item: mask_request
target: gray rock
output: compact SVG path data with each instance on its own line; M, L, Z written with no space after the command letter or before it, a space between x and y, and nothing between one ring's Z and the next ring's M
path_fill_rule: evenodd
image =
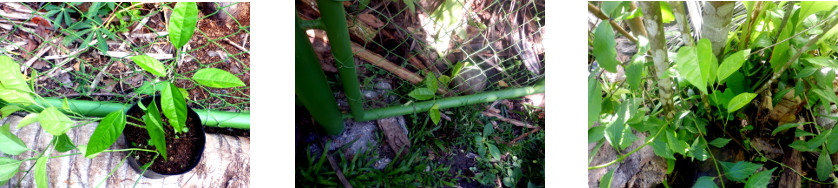
M368 147L368 143L373 149L378 146L375 135L376 135L377 127L372 121L360 122L355 122L351 120L346 120L345 123L346 126L344 132L337 136L326 136L332 141L328 151L332 152L350 143L343 152L346 155L353 155L359 152L364 152Z
M373 169L374 168L378 170L381 170L385 168L392 160L388 158L381 158L373 165Z

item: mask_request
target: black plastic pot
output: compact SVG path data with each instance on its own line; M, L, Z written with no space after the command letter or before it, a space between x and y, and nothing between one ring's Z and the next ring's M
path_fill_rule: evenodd
M196 139L192 142L191 154L189 156L193 159L188 161L183 170L174 172L159 172L152 170L152 166L148 168L143 175L148 178L155 179L164 178L164 177L183 174L192 170L200 162L205 147L206 139L203 127L199 118L198 114L194 112L191 108L188 108L186 125L189 129L189 132L193 132ZM126 147L131 148L139 148L132 145L129 135L136 134L141 134L148 135L147 130L135 126L127 125L124 130L122 136L125 136ZM138 173L142 173L143 171L142 166L136 158L138 152L133 152L135 153L127 158L128 165ZM138 112L142 114L142 110L136 104L127 111L126 116ZM152 100L150 96L142 100L142 102L147 108ZM169 130L167 130L166 137L167 148L172 145L172 140L169 139ZM183 152L178 150L170 151L167 149L167 153L170 157L177 152ZM160 107L160 96L156 96L156 102L159 109ZM169 125L164 125L164 129L172 129ZM129 117L127 121L136 121ZM161 109L161 116L165 118L165 114L164 116Z

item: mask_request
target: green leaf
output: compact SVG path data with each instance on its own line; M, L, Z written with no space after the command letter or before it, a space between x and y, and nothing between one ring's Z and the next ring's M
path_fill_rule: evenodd
M667 138L664 134L666 133L662 133L662 134L655 138L652 144L653 149L655 154L658 156L668 159L675 159L674 157L674 153L670 150L668 145L667 144Z
M475 145L476 145L478 149L478 153L481 157L485 156L486 152L486 147L483 143L483 137L475 135Z
M595 77L589 77L588 84L588 125L589 127L595 123L599 118L600 113L602 108L602 91Z
M838 64L836 64L835 60L831 58L822 56L815 56L817 57L801 58L814 65L816 65L822 67L827 67L833 69L834 69L838 68Z
M170 18L168 26L169 32L169 40L177 50L188 42L192 36L195 30L197 24L198 16L198 10L196 2L178 2L175 6Z
M719 66L717 71L718 75L718 79L720 82L724 80L729 76L741 68L747 57L750 53L750 49L746 49L735 53L726 58L720 66Z
M715 139L709 143L709 144L714 146L718 148L722 148L727 144L728 144L731 139L723 138L717 138Z
M660 7L662 19L662 23L668 23L675 20L674 16L671 10L670 5L668 2L662 1L660 3Z
M2 117L6 117L17 111L21 110L22 109L18 106L12 105L8 105L1 108L0 109L0 113Z
M166 148L165 133L162 126L162 119L157 107L156 103L153 99L152 102L148 105L148 109L146 113L143 117L147 131L151 140L151 144L155 146L156 150L159 151L164 160L167 160Z
M22 118L16 128L19 129L20 129L29 125L39 120L39 113L31 113Z
M625 73L626 79L631 89L632 90L636 91L643 88L640 88L641 78L644 67L643 62L639 61L635 61L628 65L628 66ZM640 59L646 59L644 58L637 58Z
M140 55L136 56L132 56L131 59L139 66L143 69L156 76L161 77L165 76L166 72L166 69L163 64L156 59L150 56L146 55Z
M436 91L438 87L438 83L436 78L434 74L432 73L428 73L430 74L426 74L426 79L425 77L424 83L425 83L427 88L434 92Z
M55 150L59 152L64 152L69 151L75 149L75 146L72 141L66 134L63 134L61 135L53 138L56 139Z
M20 167L21 161L9 158L4 157L0 157L0 182L9 180L10 179L15 175Z
M494 145L490 143L486 143L488 147L490 153L495 160L500 160L501 158L501 154L498 148Z
M89 139L88 145L84 153L85 157L89 158L93 158L97 154L112 146L122 133L126 124L126 116L122 111L118 110L110 113L103 118L98 125Z
M637 138L633 133L631 129L631 128L626 127L623 131L622 135L622 139L619 144L620 144L620 148L622 148L624 149L630 146Z
M796 140L788 146L799 151L804 152L811 152L815 150L808 148L807 144L805 141L801 140Z
M22 140L15 135L10 132L10 125L6 124L4 127L0 127L0 152L9 155L17 155L25 151L30 150L26 146Z
M607 124L604 132L605 132L606 141L613 147L617 150L622 150L623 141L624 129L628 128L626 122L629 117L626 117L629 115L628 110L630 101L622 103L619 107L615 116L617 116L616 120L612 122Z
M165 87L167 86L166 82L159 82L151 83L153 82L144 81L142 86L141 86L133 91L137 92L139 94L150 95L154 95L156 91L157 92L162 92Z
M616 67L618 63L616 59L616 45L614 37L614 32L609 22L601 22L595 31L594 36L593 46L594 46L593 52L599 65L609 72L616 73L617 71Z
M828 129L830 130L825 131L818 135L814 138L806 142L806 146L810 149L814 149L820 146L824 143L831 133L832 129Z
M439 80L439 81L443 86L447 86L451 81L451 78L450 77L446 75L441 75L443 76L440 76L438 80Z
M817 162L816 170L819 181L824 181L828 179L829 177L833 172L833 164L831 159L827 152L820 152Z
M693 186L693 188L716 188L718 187L715 183L714 181L715 177L707 176L701 176L696 182Z
M46 169L47 165L48 155L44 155L37 159L33 172L37 187L40 188L48 188L47 173Z
M19 70L20 70L20 64L19 64L8 56L2 55L0 58L0 84L0 99L10 103L19 104L23 106L33 105L34 101L30 94L32 92Z
M732 99L731 100L728 104L727 107L729 113L732 113L750 103L757 95L753 93L746 93L748 92L739 94Z
M798 129L796 129L795 132L795 137L812 136L816 136L815 134L808 132L804 130ZM798 141L803 141L801 140L795 140Z
M751 175L758 169L764 165L758 164L752 163L745 161L740 161L734 164L735 163L726 162L722 161L721 163L725 173L724 174L731 180L744 183L746 179Z
M437 126L440 121L441 115L439 110L439 106L440 105L436 104L432 106L429 111L429 115L431 119L434 123Z
M67 132L69 129L75 122L70 119L66 115L61 112L55 107L49 107L41 112L39 116L39 120L43 129L47 132L55 136L61 135Z
M427 88L416 88L407 95L417 100L426 100L431 99L434 95L434 91Z
M484 138L489 136L489 135L493 134L494 130L494 126L493 128L492 124L485 124L484 127L483 132L483 136Z
M451 75L453 75L450 77L456 77L462 69L464 67L468 66L469 62L467 61L458 61L455 65L452 71Z
M604 132L605 126L598 126L588 129L588 143L592 143L597 142L603 139L605 135L604 136Z
M676 137L676 133L670 127L668 130L667 128L666 136L668 141L667 143L670 149L670 150L683 155L687 153L687 149L690 146L684 141L680 140Z
M715 74L718 67L718 61L712 50L712 45L708 38L703 38L698 42L696 50L697 57L699 64L701 76L706 82L709 85L713 84L716 78Z
M799 123L787 123L778 127L772 132L772 136L778 133L794 127L797 127L803 125L813 123L811 122L801 122Z
M606 174L601 177L600 181L599 188L609 188L611 187L612 179L613 174L616 168L612 168L614 169L609 170Z
M819 68L811 67L807 67L809 66L805 67L796 74L794 78L796 79L810 76L814 74L818 69Z
M702 161L706 160L709 157L707 151L705 150L706 146L706 140L703 139L703 137L697 137L694 141L691 147L690 151L690 155L699 160Z
M200 84L208 87L219 88L229 88L234 87L247 86L239 78L232 74L224 70L215 68L206 68L197 71L191 78Z
M765 188L770 183L771 175L777 168L776 167L769 170L760 172L755 174L748 179L744 187L747 188Z
M185 126L186 121L187 117L187 108L185 100L182 95L182 94L173 83L168 83L166 87L161 94L161 107L164 114L175 131L175 133L179 133Z
M688 82L696 87L703 93L707 94L707 85L708 81L702 75L702 71L697 58L696 48L689 46L685 46L680 48L677 54L676 64L676 68L681 76L683 76Z

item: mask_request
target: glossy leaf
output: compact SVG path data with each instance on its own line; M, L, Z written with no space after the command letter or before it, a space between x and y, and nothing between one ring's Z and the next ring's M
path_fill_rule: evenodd
M431 89L430 90L435 92L436 91L438 87L438 83L436 78L434 74L432 73L428 73L430 74L426 74L426 78L425 78L424 82L427 88Z
M151 144L155 146L156 150L160 152L161 156L166 160L168 159L166 149L165 133L162 126L162 119L160 113L154 100L148 105L146 115L142 116L151 141Z
M38 122L39 120L39 113L31 113L22 118L16 128L19 129L20 129L29 125L35 122Z
M808 77L814 74L818 69L814 67L805 67L799 71L794 77L795 79L800 78Z
M728 144L731 139L725 138L717 138L715 139L709 143L709 144L718 148L722 148L727 144Z
M599 188L609 188L611 187L612 179L613 174L616 168L609 170L606 174L601 177L600 181Z
M436 104L432 106L429 111L429 115L431 119L434 123L436 125L438 125L440 121L441 115L439 110L439 106L440 105Z
M12 155L17 155L25 151L30 150L26 146L22 140L15 135L10 132L10 125L6 124L4 127L0 127L0 150L3 154Z
M643 88L640 88L641 78L643 72L644 66L644 62L646 61L639 60L633 62L629 64L625 71L626 81L630 87L631 89L636 91ZM640 58L637 59L646 59L642 57Z
M498 148L494 145L490 143L486 143L488 147L488 149L494 160L500 160L501 158L501 154Z
M695 184L694 183L693 188L716 188L718 187L714 181L715 177L709 176L703 176L699 177Z
M110 113L103 118L98 125L91 136L90 136L88 144L84 153L85 157L89 158L93 158L98 153L103 151L110 147L119 137L122 133L126 124L126 116L122 111L118 110Z
M0 55L0 84L0 99L7 102L12 103L20 104L24 106L27 106L35 102L34 101L30 94L32 91L26 82L23 76L19 71L21 65L9 57L4 55Z
M741 93L733 98L728 104L727 107L729 113L732 113L750 103L757 95L753 93Z
M670 128L666 132L665 131L668 142L667 143L671 151L684 155L689 147L689 145L684 141L678 139L675 132Z
M812 64L822 67L827 67L833 69L834 69L838 68L838 64L836 64L835 60L831 58L822 56L818 56L814 57L804 58L803 59Z
M600 113L602 109L602 91L595 77L590 77L588 81L588 125L589 127L595 123L599 118Z
M597 142L603 139L604 137L604 132L605 126L597 126L588 129L588 134L587 139L588 137L588 143L592 143Z
M746 179L755 172L764 165L760 164L757 164L745 161L741 161L734 163L726 162L722 161L721 163L724 170L724 174L731 180L744 183Z
M806 140L806 145L809 149L813 149L817 148L822 145L831 134L832 130L833 129L829 129L829 130L823 132L819 134L813 138L807 141Z
M670 7L670 5L668 2L662 1L660 3L660 7L662 23L668 23L675 20L675 18Z
M675 159L674 154L669 148L667 140L665 133L660 133L655 139L652 144L653 149L655 154L658 156L668 159Z
M772 176L772 173L777 169L776 167L769 170L765 170L755 174L750 177L747 181L744 187L747 188L765 188L770 182L770 180Z
M56 151L60 152L64 152L69 151L75 149L75 146L72 141L66 134L62 134L62 135L54 137L55 140L56 138L55 149Z
M192 77L196 82L204 86L216 88L229 88L234 87L247 86L239 78L232 74L224 70L215 68L206 68L197 71Z
M4 157L0 157L0 182L5 181L10 179L17 173L19 168L22 161Z
M612 122L607 124L605 130L605 136L606 140L611 146L617 150L622 150L623 141L624 141L623 137L624 133L624 129L628 128L626 122L629 117L626 117L629 115L628 110L630 101L629 103L628 101L621 104L620 105L615 115L617 118Z
M617 71L616 67L618 63L616 59L616 45L614 37L614 32L609 22L601 22L597 27L594 34L593 49L593 53L599 65L609 72L616 73Z
M750 49L746 49L748 50L743 50L735 53L727 57L723 62L718 68L717 73L718 79L720 82L724 80L729 76L740 69L743 64L747 59L749 52L750 54Z
M706 150L706 140L703 139L703 137L697 137L690 148L690 155L695 158L701 161L703 161L710 157L709 156Z
M197 24L198 16L198 10L196 2L178 2L175 6L170 18L168 26L169 32L169 39L175 48L180 48L188 42L192 36L195 30Z
M150 73L159 77L163 77L166 73L166 69L162 63L156 59L150 56L146 55L140 55L136 56L132 56L131 59L139 66L146 71Z
M173 83L168 83L161 94L161 106L163 113L167 118L170 124L177 133L181 132L185 126L186 121L187 117L187 108L185 100L181 93Z
M427 88L416 88L407 95L417 100L427 100L433 98L434 94L434 91Z
M8 105L6 106L2 106L4 107L0 108L0 114L2 114L2 117L6 117L17 111L21 110L22 109L18 106L12 105Z
M688 82L696 87L703 93L707 93L707 85L708 81L702 75L702 71L697 58L696 48L689 46L685 46L680 48L677 54L676 64L676 68L681 76L683 76Z
M66 115L61 112L55 107L49 107L41 112L39 116L39 120L42 128L47 132L55 136L59 136L67 132L69 129L75 122L70 119Z
M828 179L829 177L833 172L833 164L831 159L827 152L820 152L817 162L816 170L819 181L824 181Z
M35 164L35 168L33 170L34 177L36 182L35 182L38 188L47 188L48 186L47 182L48 184L47 167L46 169L47 165L48 157L50 156L44 155L37 159L37 160Z
M787 123L778 127L772 132L772 136L777 134L778 133L786 130L792 128L797 127L803 125L813 123L811 122L800 122L798 123Z
M708 85L713 84L716 77L716 71L713 71L718 69L718 61L712 50L712 45L708 38L702 38L698 43L696 48L697 58L699 64L701 75Z

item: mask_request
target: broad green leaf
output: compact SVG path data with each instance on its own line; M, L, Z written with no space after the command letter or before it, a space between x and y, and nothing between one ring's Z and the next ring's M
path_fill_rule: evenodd
M175 133L179 133L185 126L186 121L187 117L187 108L185 100L180 92L174 84L175 83L168 83L166 87L161 94L161 108L164 114L175 131Z
M722 148L727 144L728 144L731 139L725 138L717 138L715 139L709 143L709 144L718 148Z
M715 104L722 106L727 105L735 96L735 95L731 88L727 89L723 92L715 92L709 95L709 96Z
M606 174L601 177L600 181L599 188L611 188L612 178L614 172L616 168L609 170Z
M677 54L676 66L679 73L682 76L691 84L698 88L702 93L707 93L707 85L708 81L702 75L702 71L697 58L696 48L689 46L685 46L680 48Z
M35 168L33 170L34 177L36 182L35 182L38 188L47 188L48 186L47 182L48 184L47 167L47 163L49 156L45 155L37 159L37 160L35 164Z
M85 154L85 157L89 159L95 158L101 152L94 153L90 155L86 155L88 147L87 145L78 145L77 148L79 149L80 153Z
M4 157L0 157L0 182L9 180L10 179L15 175L20 167L21 161L9 158Z
M710 85L714 83L716 71L713 71L718 69L718 61L712 50L712 45L708 38L702 38L697 45L696 51L700 69L700 73L702 77L706 82L706 84Z
M167 82L158 82L154 83L146 81L144 81L142 86L141 86L133 91L137 92L139 94L150 95L154 95L156 91L157 92L162 92L165 87L167 86Z
M644 67L644 62L638 61L631 62L625 71L626 80L628 83L631 89L632 90L636 91L643 88L640 88L641 78ZM644 58L637 58L640 59L646 59Z
M434 123L437 126L440 121L441 115L439 110L439 106L440 105L436 104L432 106L429 111L429 115L431 119Z
M62 134L62 135L54 137L55 140L56 138L55 150L59 152L64 152L69 151L75 149L75 146L72 141L66 134Z
M604 132L605 126L597 126L589 129L588 130L588 143L593 143L601 140L605 137Z
M616 67L618 63L616 59L616 45L614 37L614 32L609 22L601 22L595 31L594 36L593 46L594 46L593 52L599 65L609 72L616 73L617 71Z
M601 7L600 7L604 14L605 14L610 18L612 18L618 15L626 9L627 9L625 5L624 5L622 1L605 1L601 3Z
M827 67L833 69L838 69L838 64L836 64L835 60L831 58L822 56L818 56L814 57L804 58L803 59L812 64L815 65L822 67Z
M434 94L434 91L427 88L416 88L407 95L417 100L427 100L433 98Z
M75 122L70 119L64 114L54 107L49 107L41 112L39 116L39 120L43 129L47 132L55 136L61 135L67 132L69 129Z
M817 162L816 170L819 181L824 181L828 179L829 177L833 172L833 164L831 159L827 152L820 152Z
M798 19L803 19L808 17L811 15L816 13L820 11L827 11L838 5L838 2L820 1L801 1L800 3L800 7L798 15ZM799 20L797 25L800 25L804 22L800 21Z
M781 90L773 95L772 100L772 105L776 105L782 98L785 95L793 89L794 88L788 88Z
M802 69L796 74L794 78L796 79L798 78L802 78L810 76L814 74L818 69L818 68L813 67L809 67L807 66Z
M436 91L438 87L438 83L436 78L434 74L432 73L428 74L427 74L425 79L424 82L426 85L426 87L432 91L436 92Z
M247 86L239 78L232 74L224 70L215 68L206 68L197 71L191 78L200 84L208 87L219 88L229 88L234 87Z
M486 143L488 147L490 153L495 160L500 160L501 158L501 154L498 148L494 145L490 143Z
M12 155L17 155L24 152L30 150L26 146L22 140L15 135L10 132L10 125L6 124L4 127L0 127L0 150L3 154Z
M678 139L675 132L670 128L665 132L668 141L667 143L671 151L684 155L689 147L689 145L684 141Z
M443 86L447 86L450 83L451 79L449 76L445 75L441 75L438 80L439 80L439 81Z
M764 165L752 163L745 161L741 161L734 163L726 162L722 161L721 163L724 170L724 174L731 180L744 183L746 179L755 172Z
M485 124L484 127L483 132L483 136L484 138L489 136L489 135L493 134L494 130L493 126L491 125L493 124Z
M10 103L22 104L24 107L34 103L34 101L30 94L32 92L19 70L21 65L11 58L4 55L0 55L0 84L0 99Z
M623 131L621 138L622 138L619 143L620 144L620 148L624 149L629 147L637 138L633 133L631 129L632 128L626 127Z
M707 176L701 176L696 182L693 186L693 188L715 188L719 187L715 184L714 179L717 177Z
M462 69L464 67L468 66L469 62L467 61L458 61L454 66L454 67L451 74L452 76L450 77L456 77Z
M88 144L84 153L85 157L89 158L93 158L97 154L112 146L122 133L126 124L126 116L122 111L118 110L110 113L103 118L97 126L92 135L90 136Z
M39 113L31 113L22 118L16 128L19 129L20 129L29 125L35 122L39 121Z
M626 117L629 115L628 110L630 101L629 103L628 101L621 104L616 112L615 116L617 116L616 120L612 122L607 124L605 130L605 136L606 140L611 146L617 150L622 150L623 141L624 129L628 128L626 122L629 117Z
M777 168L776 167L769 170L765 170L755 174L750 177L747 181L744 187L747 188L765 188L770 182L770 181L772 174Z
M478 152L479 156L484 157L486 153L486 147L483 143L483 137L475 135L475 145L477 146L478 150Z
M781 67L787 62L789 58L788 51L791 39L784 42L782 42L777 45L773 47L770 63L771 67L774 72L778 72ZM784 27L779 36L778 41L783 41L789 38L790 34L795 27Z
M827 102L838 103L838 98L834 93L815 88L811 88L810 91L819 97L824 101Z
M813 138L808 141L806 141L806 146L810 149L814 149L820 146L824 143L831 133L832 129L828 129L830 130L825 131Z
M804 130L799 129L795 129L795 137L812 136L818 136L814 134L806 131ZM802 140L795 140L798 141L804 141Z
M799 151L804 152L812 152L816 150L808 148L806 141L800 140L796 140L790 144L788 146Z
M798 123L787 123L778 127L772 132L772 136L776 134L785 130L803 125L813 123L811 122L802 122Z
M830 134L827 138L826 145L829 152L829 154L834 154L837 150L838 152L838 134Z
M706 140L703 139L703 137L697 137L694 141L690 149L690 155L699 160L702 161L706 160L709 156L706 150Z
M21 110L22 109L18 106L12 105L8 105L1 108L0 109L0 113L2 117L6 117L17 111Z
M179 49L189 41L193 34L195 30L197 24L198 16L198 10L196 2L178 2L175 6L170 18L168 26L169 34L169 39L175 48Z
M152 102L148 105L146 115L143 116L144 122L152 144L165 160L167 160L166 144L165 137L165 133L162 126L162 119L156 103L153 99Z
M719 67L717 71L718 79L720 82L724 80L729 76L741 68L742 64L747 60L747 57L750 52L750 48L746 50L743 50L735 53L727 57Z
M146 71L150 73L159 77L163 77L166 73L166 69L163 64L156 59L150 56L146 55L140 55L136 56L132 56L131 59L139 66Z
M670 5L668 2L662 1L660 3L660 8L662 19L662 23L668 23L674 20L675 20L674 16L670 7Z
M589 127L595 123L599 118L600 113L602 108L602 92L600 86L597 82L596 77L590 77L588 81L588 125Z
M832 91L833 89L833 82L836 78L836 74L834 70L828 70L830 71L823 72L819 71L814 74L815 75L814 77L819 88L823 89L827 91Z
M757 95L753 93L741 93L733 98L728 104L727 107L729 113L732 113L750 103Z
M667 135L666 137L665 133L660 133L655 139L652 144L653 149L655 154L658 156L668 159L675 159L674 157L674 153L670 150L668 145L667 144Z

